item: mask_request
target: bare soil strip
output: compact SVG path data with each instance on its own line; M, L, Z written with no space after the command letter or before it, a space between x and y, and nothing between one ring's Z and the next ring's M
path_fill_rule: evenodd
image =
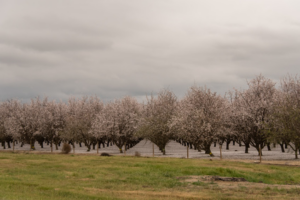
M209 176L184 176L180 177L177 177L181 182L194 183L200 182L217 184L220 187L225 189L226 188L236 188L240 187L253 188L259 188L261 189L269 187L269 188L286 189L296 188L300 188L300 185L285 185L271 184L257 183L249 182L243 178L233 177L229 177Z

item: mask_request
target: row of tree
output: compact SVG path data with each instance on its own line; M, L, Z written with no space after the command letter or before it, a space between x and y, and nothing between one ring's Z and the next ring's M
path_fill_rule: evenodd
M67 141L75 147L75 142L85 143L89 152L91 146L99 148L101 144L115 143L122 153L123 147L131 147L143 138L150 140L159 147L165 155L165 146L172 139L189 145L199 150L204 150L206 154L211 154L210 148L213 143L228 144L232 141L245 145L245 153L248 153L248 149L251 145L259 152L266 146L272 144L287 145L295 152L295 157L298 158L297 152L300 148L300 78L289 76L282 79L279 87L275 88L275 83L261 75L248 82L248 88L244 90L235 89L227 93L224 97L216 94L206 87L192 86L183 99L178 100L174 93L166 89L162 90L158 95L148 97L146 103L140 103L135 99L128 96L105 104L98 98L94 96L79 98L81 99L70 98L67 103L50 101L46 98L42 99L38 98L32 99L30 103L22 103L17 100L8 100L0 104L0 139L2 146L19 141L30 144L31 148L34 149L34 144L36 140L42 145L45 141L55 146L62 141Z

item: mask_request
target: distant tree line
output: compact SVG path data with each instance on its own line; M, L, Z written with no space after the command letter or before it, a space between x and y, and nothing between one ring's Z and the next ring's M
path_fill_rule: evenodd
M279 87L275 87L275 83L261 75L247 82L248 88L244 90L233 89L222 96L218 95L206 87L192 86L187 92L184 98L178 100L174 93L166 88L155 95L149 95L145 103L139 103L135 98L127 96L104 104L97 96L87 96L80 98L70 98L67 103L62 102L50 101L46 98L33 98L30 103L22 103L17 100L8 100L0 103L0 141L3 148L9 148L17 142L22 145L26 143L30 144L30 149L35 149L34 145L36 141L43 147L44 142L51 145L51 151L62 142L67 142L73 146L75 152L75 143L84 144L88 150L103 147L113 143L119 148L120 152L133 146L143 139L147 139L157 145L164 155L165 148L170 139L200 151L202 150L207 154L212 154L210 149L213 144L226 145L227 149L230 142L245 146L245 154L252 145L260 154L262 149L266 147L270 150L272 145L280 145L283 152L288 145L295 153L295 158L298 158L298 152L300 148L300 80L298 76L287 76L281 79Z

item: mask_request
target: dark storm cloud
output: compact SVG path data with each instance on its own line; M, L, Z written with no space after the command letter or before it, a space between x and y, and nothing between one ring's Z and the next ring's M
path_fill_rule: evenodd
M267 77L277 81L288 73L293 74L298 73L300 61L300 15L297 9L300 5L299 1L240 1L236 0L220 1L200 1L196 0L186 1L179 0L153 1L130 0L125 2L120 0L102 1L84 1L80 0L52 1L35 0L25 1L4 0L0 2L0 80L1 100L16 98L26 100L38 96L49 96L50 98L66 100L69 96L96 95L106 101L130 94L141 100L152 92L156 93L164 87L171 89L181 98L189 87L195 84L208 87L222 94L233 88L246 88L246 81L261 73Z

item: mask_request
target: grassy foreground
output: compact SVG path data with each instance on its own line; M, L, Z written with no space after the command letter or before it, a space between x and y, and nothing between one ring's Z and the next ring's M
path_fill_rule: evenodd
M0 152L0 199L66 199L86 199L198 199L298 199L300 194L300 188L295 186L300 184L300 168L296 166L284 166L268 165L226 161L215 161L192 159L163 158L125 157L120 156L106 157L81 155L41 154L31 154L4 152ZM235 184L230 183L226 185L213 182L208 183L199 181L191 182L186 182L180 177L193 176L200 176L203 175L214 175L230 177L242 177L251 182L249 185ZM281 185L290 185L282 189Z

